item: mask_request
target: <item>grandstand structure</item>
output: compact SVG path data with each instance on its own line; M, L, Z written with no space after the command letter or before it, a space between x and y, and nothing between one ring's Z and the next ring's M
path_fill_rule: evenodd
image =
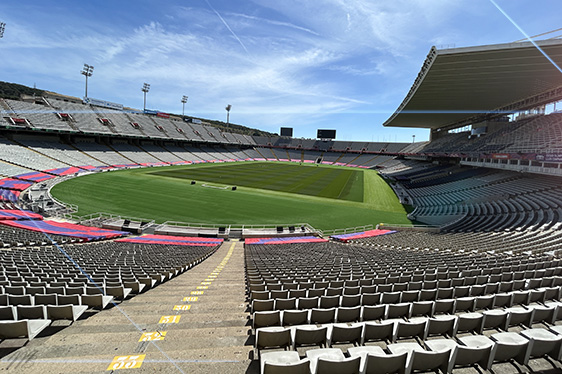
M440 50L432 48L405 100L384 125L431 128L431 141L414 143L358 142L241 135L173 115L103 107L75 98L51 94L17 100L0 98L0 367L21 372L93 372L126 368L149 372L307 372L390 372L435 371L446 373L549 371L562 370L562 166L562 117L554 107L562 98L562 76L532 44L525 43ZM186 227L173 222L157 225L149 218L90 216L78 222L61 219L76 208L50 198L48 191L55 183L84 174L139 167L161 167L209 162L250 162L256 160L323 164L379 170L403 203L412 206L413 227L380 226L374 229L322 237L304 223L280 232L278 227L250 229L247 236L236 236L221 227ZM552 40L537 43L558 64L562 64L562 41Z

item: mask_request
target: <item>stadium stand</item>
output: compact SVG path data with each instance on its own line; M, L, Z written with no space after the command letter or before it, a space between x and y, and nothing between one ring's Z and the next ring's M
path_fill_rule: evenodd
M255 349L246 372L255 373L282 366L287 370L318 368L370 372L385 367L390 372L433 371L449 372L467 367L502 372L543 370L550 365L559 370L562 356L562 260L562 192L560 158L562 139L562 114L533 111L523 105L510 117L478 117L470 130L462 129L467 118L433 118L431 142L405 143L332 141L234 134L202 123L186 122L177 117L158 116L85 105L78 100L49 97L31 101L1 100L2 132L0 139L0 305L0 339L37 339L57 332L56 321L67 320L78 325L85 318L173 279L214 254L223 242L219 227L188 233L206 237L151 235L131 237L127 231L102 229L102 220L91 219L88 226L51 219L21 209L31 188L46 189L63 178L99 170L206 162L256 160L303 162L378 169L403 203L412 206L411 219L428 227L412 228L386 226L323 238L304 236L275 237L255 235L245 240L243 262L244 276L246 303L235 299L237 308L246 307L247 321L243 318L226 322L244 333L242 346ZM423 82L430 64L423 67L414 89L389 122L404 123L406 114L401 112L424 94ZM446 57L464 51L432 52L427 59ZM160 226L176 234L182 230L171 224ZM493 98L489 110L505 104ZM524 92L537 103L539 92ZM119 217L117 226L125 228L125 219Z

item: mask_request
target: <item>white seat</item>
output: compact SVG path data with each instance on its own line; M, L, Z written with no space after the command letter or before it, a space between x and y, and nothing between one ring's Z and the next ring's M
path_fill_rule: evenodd
M290 374L308 374L310 371L310 364L309 359L305 359L301 360L298 353L295 351L277 351L273 352L265 352L261 355L260 362L261 374L279 374L283 373Z
M318 349L307 350L306 355L310 361L310 365L311 373L314 374L317 372L317 368L318 360L321 358L325 360L336 361L342 361L346 359L341 349L337 348L322 348Z
M347 350L351 358L352 357L361 357L360 373L365 374L379 374L394 373L405 374L407 371L407 352L396 354L386 354L380 346L361 346L359 347L351 347Z
M532 348L530 355L532 357L540 357L544 355L547 355L551 357L555 360L560 360L562 352L562 337L542 328L533 328L535 329L524 330L519 333L528 339L533 341Z
M36 336L43 330L51 324L51 320L47 319L36 319L32 320L6 321L0 321L0 338L4 339L25 337L31 340Z
M49 319L56 320L63 319L75 321L87 310L88 306L82 306L67 304L69 305L47 305L47 315Z
M504 332L500 333L494 334L489 337L495 342L497 349L494 357L494 361L506 361L513 358L520 364L525 365L528 363L529 358L532 348L533 342L514 332Z

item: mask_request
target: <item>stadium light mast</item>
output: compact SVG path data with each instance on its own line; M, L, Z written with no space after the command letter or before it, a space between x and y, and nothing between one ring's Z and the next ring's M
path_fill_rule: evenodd
M414 135L416 134L412 135L413 140L412 143L415 143L415 139L416 135Z
M185 115L185 104L186 104L188 100L188 96L184 95L183 95L181 100L182 106L182 117L186 116Z
M225 108L225 109L227 112L227 120L226 122L228 128L229 122L229 114L232 107L229 103Z
M149 92L150 88L150 84L146 83L143 83L143 85L142 89L141 89L144 94L144 102L143 111L146 111L146 94Z
M85 76L85 98L89 97L88 96L88 77L91 77L93 73L94 68L95 67L87 64L84 64L84 66L81 72L81 74Z
M4 34L5 29L5 25L7 25L3 22L0 22L0 38L2 38Z

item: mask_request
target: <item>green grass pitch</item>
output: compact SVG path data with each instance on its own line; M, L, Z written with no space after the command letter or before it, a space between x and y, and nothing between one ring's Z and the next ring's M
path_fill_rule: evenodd
M247 225L308 223L317 228L324 230L382 223L409 224L405 210L391 189L374 170L345 168L320 165L262 162L242 162L238 163L204 164L158 168L149 168L90 174L58 184L51 191L56 198L79 206L79 215L103 212L132 217L149 218L161 223L168 220L194 223ZM237 190L204 187L203 185L218 187L237 186ZM190 184L192 180L198 181L195 185Z

